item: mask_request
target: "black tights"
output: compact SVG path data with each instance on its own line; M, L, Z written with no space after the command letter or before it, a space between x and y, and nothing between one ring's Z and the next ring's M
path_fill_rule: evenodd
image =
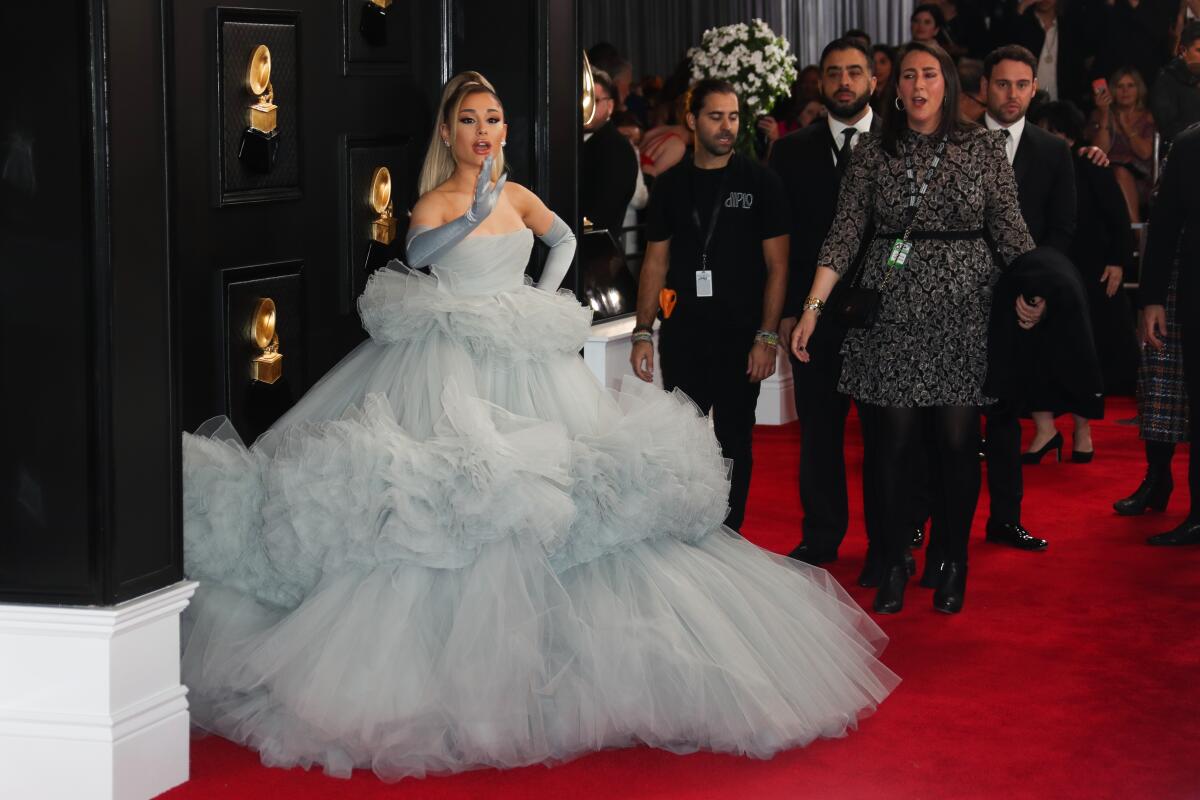
M924 476L919 462L927 463L931 501L932 527L936 528L943 558L966 562L968 539L980 491L979 436L979 408L972 406L945 406L918 408L870 406L864 432L864 468L867 492L874 497L873 519L868 519L887 564L900 564L912 538L912 498Z

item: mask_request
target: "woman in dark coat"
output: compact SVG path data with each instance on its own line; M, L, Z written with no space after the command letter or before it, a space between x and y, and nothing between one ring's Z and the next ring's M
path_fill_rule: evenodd
M1108 394L1129 392L1133 389L1137 360L1132 310L1121 288L1124 277L1133 267L1133 237L1127 206L1111 168L1095 166L1089 159L1076 154L1074 166L1078 207L1078 222L1068 255L1082 277L1090 312L1091 329L1103 377L1103 391ZM1030 398L1037 429L1025 461L1035 463L1047 452L1054 450L1061 456L1063 441L1053 422L1055 413L1072 412L1074 421L1072 461L1084 464L1092 459L1093 451L1089 419L1102 416L1102 403L1070 401L1060 393L1047 388ZM1051 102L1039 108L1035 122L1048 131L1066 140L1074 153L1082 138L1085 117L1069 102Z

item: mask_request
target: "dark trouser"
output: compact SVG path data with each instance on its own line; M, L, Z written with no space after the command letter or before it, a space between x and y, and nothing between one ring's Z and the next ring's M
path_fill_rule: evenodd
M1189 422L1193 446L1189 450L1188 480L1191 505L1187 520L1191 522L1200 522L1200 459L1195 457L1196 430L1200 427L1200 325L1181 316L1182 326L1183 356L1185 379L1188 395Z
M837 378L827 370L800 362L792 355L793 389L801 433L801 444L799 470L799 491L803 514L802 539L817 554L835 556L848 528L848 502L844 448L845 423L849 408L849 398L837 390Z
M659 354L664 385L667 390L679 389L689 396L705 414L712 410L715 433L724 456L733 461L729 502L730 510L724 524L737 531L743 522L752 469L752 436L760 384L750 381L747 375L748 356L753 343L753 332L742 334L713 328L668 321L662 327L659 343Z
M914 467L924 454L928 469L933 525L938 531L939 547L944 558L966 562L968 540L980 490L980 469L978 457L979 410L974 407L905 408L874 406L866 414L864 428L865 441L864 488L865 496L874 498L875 507L867 512L875 521L877 545L887 565L901 564L912 538L911 519L914 493L924 478Z
M987 477L990 496L990 520L1000 524L1020 524L1023 487L1021 452L1021 432L1019 416L1016 410L1002 401L986 409L986 443Z

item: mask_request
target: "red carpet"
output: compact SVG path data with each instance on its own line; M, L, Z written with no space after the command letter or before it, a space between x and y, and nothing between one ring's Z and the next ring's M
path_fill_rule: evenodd
M367 772L345 782L313 773L262 768L256 754L214 737L193 742L193 780L164 796L170 800L212 799L413 798L799 798L1150 798L1200 798L1200 548L1160 549L1145 546L1143 537L1176 524L1187 507L1184 448L1175 461L1177 489L1167 514L1122 519L1111 512L1111 501L1133 489L1145 466L1135 428L1113 422L1134 414L1129 401L1111 402L1108 419L1095 425L1096 460L1090 465L1054 464L1026 468L1025 525L1051 542L1044 553L1024 553L982 542L988 498L982 496L973 541L966 607L960 616L933 613L930 592L910 584L903 613L878 619L892 639L883 659L905 680L892 696L850 736L778 755L768 762L705 753L682 757L645 749L597 753L554 768L535 767L384 784ZM799 540L796 476L798 429L793 425L756 431L756 465L746 535L763 546L786 553ZM874 595L853 585L865 551L859 512L832 572L865 607ZM846 453L856 477L861 462L857 425L853 424ZM862 509L855 477L851 508Z

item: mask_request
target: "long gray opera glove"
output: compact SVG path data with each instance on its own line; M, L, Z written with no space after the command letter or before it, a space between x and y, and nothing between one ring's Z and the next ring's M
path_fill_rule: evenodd
M486 190L491 176L492 158L490 154L485 160L476 182L473 202L464 215L436 228L424 229L419 226L410 232L407 242L407 266L416 269L434 263L436 259L469 235L495 208L508 176L502 174L491 191Z
M567 224L555 214L554 219L548 231L539 237L550 249L541 277L537 283L537 288L551 292L557 290L571 263L576 249L576 238Z

